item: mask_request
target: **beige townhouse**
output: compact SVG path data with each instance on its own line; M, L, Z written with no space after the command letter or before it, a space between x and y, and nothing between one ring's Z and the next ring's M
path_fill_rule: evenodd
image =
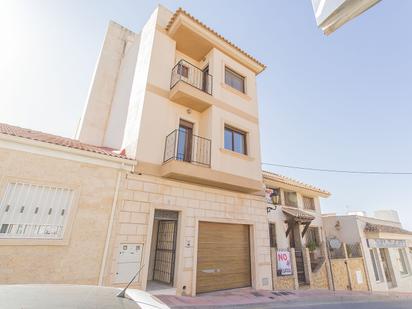
M0 284L13 283L67 283L96 284L101 274L100 264L107 251L109 226L113 224L113 207L120 188L120 180L124 178L127 172L132 170L135 161L107 149L84 144L74 140L8 125L0 124L0 280Z
M174 288L178 294L194 295L201 292L248 286L260 289L272 289L270 252L266 211L261 170L258 110L256 91L256 76L265 69L264 65L241 49L181 9L173 13L159 5L138 34L114 23L109 24L84 113L78 131L78 139L84 143L124 150L126 154L137 161L134 175L128 175L118 210L109 259L105 266L104 284L125 284L134 273L137 266L123 262L129 256L136 256L137 252L129 252L129 248L140 248L139 264L144 267L135 285L144 289Z
M3 182L1 212L13 208L11 217L0 217L0 228L16 232L0 233L0 246L8 264L0 269L0 282L56 282L123 286L139 271L133 286L148 290L188 295L218 290L251 286L258 289L313 287L329 288L319 199L329 196L329 192L277 175L261 171L259 121L255 77L265 69L263 64L183 10L172 12L159 5L138 34L111 21L98 61L83 115L74 141L19 128L19 142L36 142L38 147L51 147L60 160L49 159L49 150L39 153L17 148L6 149L8 161L1 162L0 176L4 179L26 179ZM30 210L30 221L17 216L22 207ZM76 161L64 153L74 151L78 157ZM17 232L26 223L28 234ZM29 209L21 200L32 200ZM98 162L88 157L99 156ZM48 239L38 239L39 233Z
M290 289L315 288L319 289L326 288L332 288L331 276L320 205L320 198L326 198L330 196L329 192L284 176L264 171L263 175L266 191L268 219L270 240L272 267L273 285L274 289ZM292 272L284 274L279 267L279 254L286 251L290 255L292 266Z

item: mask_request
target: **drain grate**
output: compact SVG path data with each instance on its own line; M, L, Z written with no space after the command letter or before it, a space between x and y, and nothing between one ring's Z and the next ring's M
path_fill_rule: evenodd
M250 293L256 297L262 297L265 295L258 293L260 292L252 292Z
M281 291L277 292L270 292L274 295L279 296L294 295L294 293L293 292L285 291Z

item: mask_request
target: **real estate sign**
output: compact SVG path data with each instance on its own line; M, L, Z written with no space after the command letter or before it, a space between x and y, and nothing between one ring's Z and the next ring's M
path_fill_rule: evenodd
M277 253L277 271L278 275L284 276L287 275L292 275L292 267L291 263L290 252L286 250L278 250Z

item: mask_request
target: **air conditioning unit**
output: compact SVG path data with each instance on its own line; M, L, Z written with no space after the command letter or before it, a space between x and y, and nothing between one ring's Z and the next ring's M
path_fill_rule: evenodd
M328 35L332 33L344 24L361 14L370 8L382 0L312 0L312 3L318 27L320 27L324 33L324 34Z

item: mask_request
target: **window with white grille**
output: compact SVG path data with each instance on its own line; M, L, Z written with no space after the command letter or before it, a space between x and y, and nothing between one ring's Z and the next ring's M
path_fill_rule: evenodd
M73 203L74 191L66 188L39 185L17 182L12 182L7 184L4 194L0 201L0 238L62 239L65 226L70 209Z

